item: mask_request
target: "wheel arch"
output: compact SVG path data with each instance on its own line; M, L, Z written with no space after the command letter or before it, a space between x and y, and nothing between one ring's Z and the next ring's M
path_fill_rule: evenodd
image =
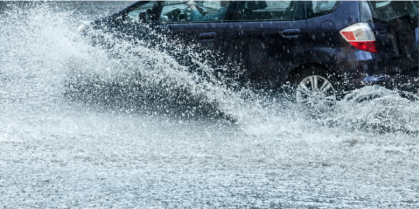
M306 70L311 68L312 67L319 68L325 70L334 75L338 82L339 80L340 82L340 77L338 72L334 70L330 67L317 63L305 63L307 64L303 64L299 65L291 70L288 74L286 82L287 81L292 81L295 77L296 79L296 75L298 75Z

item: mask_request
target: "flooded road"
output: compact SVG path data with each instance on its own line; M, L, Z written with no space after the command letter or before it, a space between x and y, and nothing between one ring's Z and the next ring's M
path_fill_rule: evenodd
M95 19L122 8L128 2L93 2L27 3L1 2L0 22L0 206L7 208L176 208L418 208L419 103L402 97L398 93L377 87L367 87L350 93L329 112L316 114L304 111L286 99L279 97L269 97L245 89L239 92L230 91L209 82L196 83L193 75L164 52L142 45L130 50L136 53L121 53L118 58L111 57L107 52L74 38L77 26L81 21ZM72 90L70 84L86 87L86 91ZM121 51L128 51L127 43L118 43ZM374 99L365 99L370 95L379 95ZM132 86L140 83L142 90ZM112 94L107 84L112 84ZM143 76L137 80L138 72Z

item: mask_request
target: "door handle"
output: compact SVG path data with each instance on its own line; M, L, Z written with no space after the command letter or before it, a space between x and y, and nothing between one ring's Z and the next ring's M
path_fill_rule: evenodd
M201 33L198 38L202 41L209 41L215 38L217 34L214 32L210 32L206 33Z
M300 36L300 29L285 29L287 30L283 30L281 33L282 37L285 38L297 38L298 36L299 34Z

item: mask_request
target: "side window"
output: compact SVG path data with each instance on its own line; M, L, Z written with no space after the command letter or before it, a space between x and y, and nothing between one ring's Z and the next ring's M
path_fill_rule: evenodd
M137 23L141 20L139 20L139 16L140 12L150 9L151 11L154 5L155 1L150 1L133 8L131 11L130 10L124 20L124 23Z
M241 9L242 7L241 11L235 11L234 18L236 20L279 20L290 21L295 20L302 19L303 14L303 8L299 8L301 4L297 1L247 1L238 3ZM242 14L239 18L237 15L238 13Z
M339 2L337 1L323 1L314 0L306 2L307 6L306 5L307 11L307 17L310 18L324 15L329 14L335 11L339 4Z
M160 22L169 23L192 22L211 22L224 21L230 1L211 1L195 1L195 7L191 9L186 3L186 1L167 1L162 4L163 6L161 14L159 20Z
M227 12L227 8L229 7L230 1L197 1L197 10L191 10L190 19L190 21L195 22L209 22L220 21L224 20Z

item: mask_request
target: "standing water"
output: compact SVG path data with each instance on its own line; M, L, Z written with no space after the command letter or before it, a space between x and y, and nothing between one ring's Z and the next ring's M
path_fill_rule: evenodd
M92 46L75 37L75 28L82 20L92 20L123 8L131 2L0 2L0 206L7 208L57 207L104 208L112 207L127 208L205 207L216 208L413 208L419 207L418 146L419 108L418 99L411 100L401 97L399 93L378 87L367 87L351 92L329 112L317 113L303 111L286 99L249 90L231 91L216 82L203 81L197 82L197 75L188 71L185 66L173 59L169 53L143 43L133 48L128 42L109 39L118 51L118 56L110 56L108 51ZM202 69L211 70L205 63L198 61Z

